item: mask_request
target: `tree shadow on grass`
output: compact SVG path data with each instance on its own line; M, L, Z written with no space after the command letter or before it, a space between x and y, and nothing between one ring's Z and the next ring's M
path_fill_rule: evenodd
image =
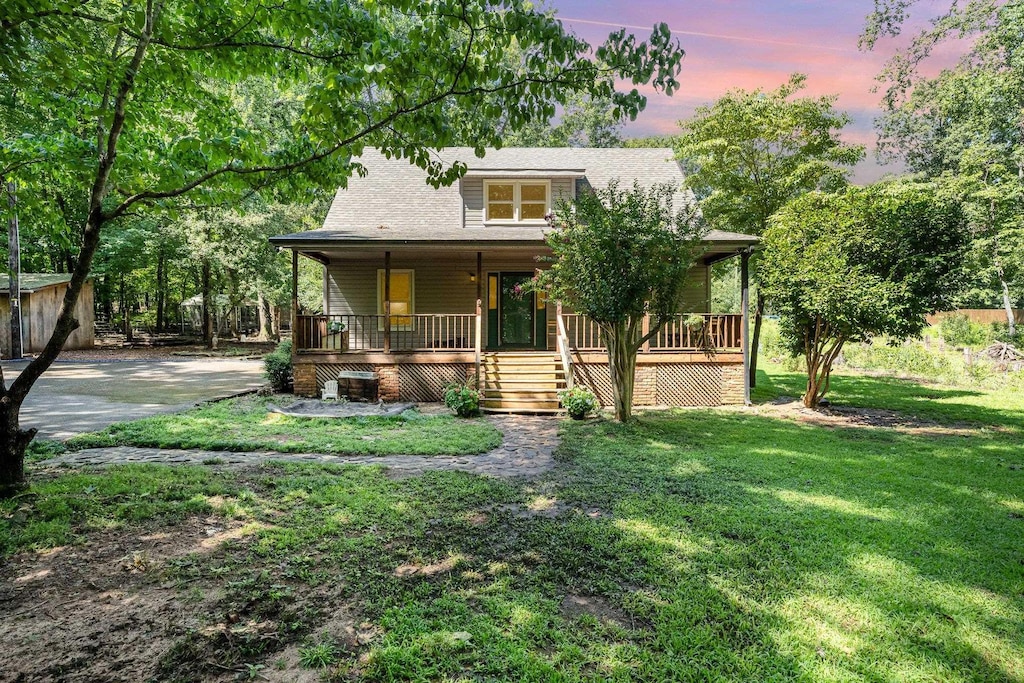
M906 379L860 375L834 374L828 399L835 405L890 410L920 419L927 419L943 424L970 424L978 426L1024 430L1024 404L1009 405L1005 408L996 408L986 404L988 396L986 391L924 384ZM754 397L756 403L768 403L782 396L801 396L805 388L806 378L800 373L775 372L770 376L760 369Z
M1005 435L991 434L974 440L922 438L885 430L830 430L778 420L732 414L690 413L649 417L640 425L598 424L574 428L562 453L577 475L562 495L584 504L612 505L620 528L633 533L641 546L654 543L666 559L682 547L702 549L686 559L686 566L701 574L766 627L773 641L813 678L864 677L871 679L1003 680L1024 677L1024 607L1019 539L1024 523L1014 510L1021 506L1022 476L1006 465L1021 466L1024 456Z

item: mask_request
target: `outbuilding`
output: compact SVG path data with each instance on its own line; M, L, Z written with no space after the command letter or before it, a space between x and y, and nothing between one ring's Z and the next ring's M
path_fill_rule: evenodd
M26 354L41 352L53 331L71 277L70 274L23 273L20 277L23 349ZM81 325L70 336L64 346L64 350L92 348L94 344L94 311L92 282L86 281L76 307L76 317ZM5 358L10 358L11 351L10 300L8 275L0 275L0 353Z

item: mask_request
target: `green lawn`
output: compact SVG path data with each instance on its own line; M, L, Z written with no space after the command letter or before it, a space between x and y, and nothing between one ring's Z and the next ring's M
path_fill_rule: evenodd
M96 529L132 529L144 518L171 525L197 512L241 519L253 525L252 535L221 550L167 561L158 580L221 596L205 617L213 625L230 613L275 624L281 638L260 651L243 639L226 643L189 628L159 662L158 678L188 681L246 665L285 666L281 651L297 646L305 666L323 665L328 680L720 681L1024 681L1024 423L1020 396L947 389L885 379L838 376L833 399L839 403L904 410L932 421L976 428L948 433L860 427L826 427L738 411L689 410L643 416L638 425L622 426L602 421L566 422L559 469L538 482L504 482L456 472L393 480L375 468L279 466L230 472L196 468L131 467L90 474L69 474L37 483L34 498L0 505L0 541L6 551L91 539ZM759 399L798 394L801 378L770 368L757 387ZM352 610L368 637L357 641L325 626L338 609Z
M291 453L315 452L319 453L384 455L391 454L448 455L478 454L500 446L502 438L498 430L483 420L462 420L449 415L423 415L410 410L397 417L368 417L337 419L296 418L267 412L267 404L282 401L280 397L267 398L243 397L204 405L182 413L161 415L115 424L100 432L77 436L66 442L69 448L78 449L111 446L128 446L236 451L266 450Z

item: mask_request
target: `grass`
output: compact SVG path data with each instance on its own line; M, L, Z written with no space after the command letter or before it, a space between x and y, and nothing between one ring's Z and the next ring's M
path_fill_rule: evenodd
M250 396L203 405L182 413L155 416L128 422L117 423L99 432L80 435L68 440L67 447L75 449L115 446L197 449L220 451L246 451L265 450L290 453L313 452L335 454L384 455L393 454L440 455L478 454L500 446L502 437L499 431L483 420L466 420L447 415L422 415L410 410L397 417L367 417L336 419L297 418L268 412L267 405L281 399Z
M974 425L973 432L931 433L860 427L826 427L738 411L687 410L643 416L639 423L565 422L559 469L546 479L517 483L443 471L395 481L376 468L284 465L225 473L200 468L128 467L37 482L31 498L0 504L5 552L89 538L94 529L132 525L149 516L168 524L196 512L240 517L260 525L249 541L164 568L170 581L224 594L208 615L213 624L226 612L288 625L306 666L325 666L326 680L724 681L1024 681L1024 460L1021 397L992 392L964 391L871 377L837 376L834 402L907 411L939 423ZM205 650L193 639L165 654L161 669L185 681L219 673L217 666L270 665L276 652L254 653L231 644ZM772 369L758 381L758 399L799 394L800 377ZM352 643L323 626L343 606L370 635ZM531 514L554 506L559 515Z

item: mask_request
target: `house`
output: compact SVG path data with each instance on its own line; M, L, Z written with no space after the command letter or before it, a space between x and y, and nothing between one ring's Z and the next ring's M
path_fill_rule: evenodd
M270 238L272 243L293 253L294 369L296 393L312 395L342 371L377 372L381 396L387 400L437 401L449 383L480 379L486 410L511 412L557 410L557 390L573 383L591 386L606 405L611 403L607 357L595 324L558 303L523 289L547 253L544 218L558 202L590 187L605 187L611 179L648 186L666 183L682 188L684 176L670 149L514 148L491 150L480 160L470 148L447 148L434 152L444 162L464 161L469 167L459 183L436 189L427 184L422 169L370 150L359 160L368 172L337 192L322 229ZM710 265L719 259L741 258L744 269L756 237L712 230L705 238L706 249L688 277L679 313L642 351L638 359L635 401L638 405L714 405L744 402L746 317L710 311ZM310 258L324 265L323 314L303 314L297 308L297 258ZM694 325L692 313L701 315L704 325Z
M55 326L71 276L70 274L48 274L22 273L20 279L23 353L40 353L45 346ZM84 285L74 312L81 325L70 335L64 346L64 350L92 348L94 344L93 284L87 281ZM10 359L11 349L11 336L9 278L3 274L0 278L0 355Z

